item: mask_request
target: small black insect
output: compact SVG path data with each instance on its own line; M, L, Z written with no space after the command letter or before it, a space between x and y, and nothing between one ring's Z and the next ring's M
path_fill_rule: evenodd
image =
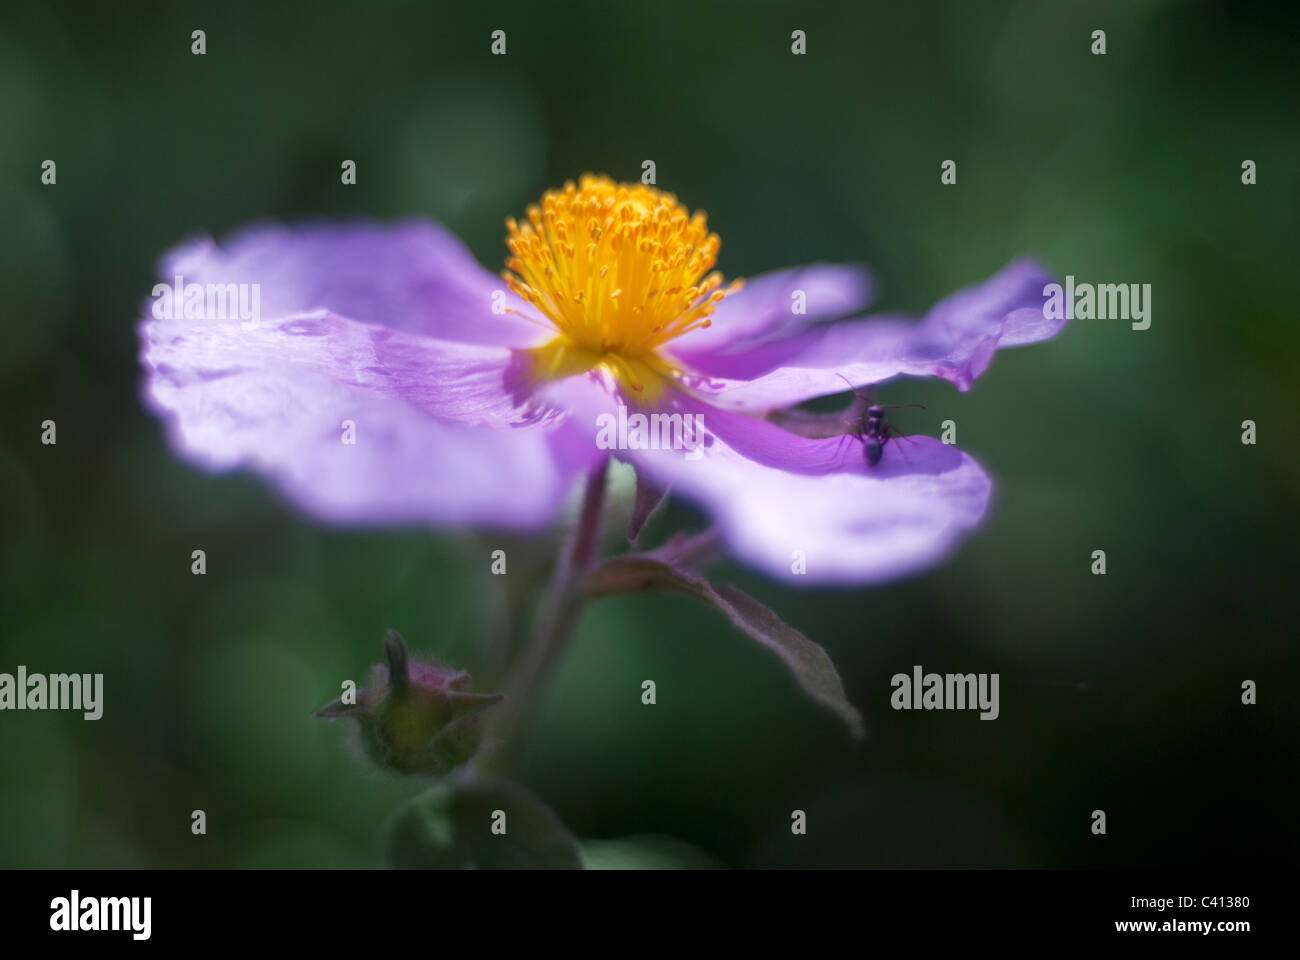
M856 432L848 432L846 436L853 436L864 444L864 458L868 467L875 467L882 458L884 446L891 439L907 439L886 420L884 411L889 408L904 407L916 407L924 409L924 405L919 403L901 404L875 404L870 402L869 397L859 392L847 378L836 374L848 384L854 395L866 405L863 413L856 424Z

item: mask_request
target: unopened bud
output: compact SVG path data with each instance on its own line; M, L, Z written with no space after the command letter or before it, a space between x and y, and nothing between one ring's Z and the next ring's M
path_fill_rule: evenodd
M366 750L379 766L410 774L444 775L471 760L482 741L481 710L503 699L500 694L480 694L469 692L470 674L432 662L411 661L404 639L395 630L389 630L385 642L387 665L374 666L368 687L356 693L356 703L346 703L340 697L317 710L315 716L327 718L344 717L358 719Z

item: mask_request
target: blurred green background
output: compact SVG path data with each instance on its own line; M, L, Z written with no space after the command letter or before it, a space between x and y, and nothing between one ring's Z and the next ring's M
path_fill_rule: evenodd
M525 740L519 776L583 838L664 833L728 865L1080 866L1290 862L1296 849L1297 410L1296 278L1300 85L1295 69L1298 8L1123 1L1097 4L444 3L304 4L6 4L0 16L0 512L0 671L105 673L104 719L52 713L0 713L0 866L379 866L381 825L420 785L371 772L345 749L343 731L309 715L381 656L382 629L398 627L414 649L477 670L507 602L486 553L509 543L512 590L527 591L525 553L544 571L554 543L318 527L299 518L256 477L206 475L175 458L139 401L136 322L159 255L184 237L265 218L426 215L449 225L494 270L503 261L503 218L585 169L634 180L653 158L659 185L709 213L728 278L821 259L871 264L882 308L917 311L1026 252L1081 280L1153 284L1153 325L1140 334L1121 321L1076 321L1053 343L1003 353L968 395L942 383L894 382L883 396L929 404L897 418L904 431L936 434L947 417L998 484L989 522L943 568L881 589L795 591L726 565L714 576L740 584L829 650L871 729L859 745L801 696L775 660L690 600L650 596L604 601L592 608ZM888 677L911 669L1001 672L1001 717L890 711ZM656 537L701 519L677 503L652 528ZM809 836L790 836L791 809L808 811ZM208 836L190 835L190 810L207 811ZM1240 705L1242 680L1259 682L1259 705ZM507 31L508 55L489 55L491 30ZM1091 836L1088 816L1105 808L1109 835ZM357 160L357 185L339 185L341 160ZM1108 551L1108 576L1088 573L1095 548ZM958 161L958 185L939 185L944 159ZM57 186L40 185L42 160L58 161ZM1240 184L1242 160L1257 161L1259 185ZM1238 442L1245 418L1258 421L1258 445ZM1088 53L1094 28L1107 30L1107 55ZM58 446L40 445L44 419L57 420ZM658 706L639 703L645 678L658 682ZM807 55L790 54L791 30L807 31ZM202 547L209 573L191 576L190 551ZM207 55L190 54L191 30L206 30Z

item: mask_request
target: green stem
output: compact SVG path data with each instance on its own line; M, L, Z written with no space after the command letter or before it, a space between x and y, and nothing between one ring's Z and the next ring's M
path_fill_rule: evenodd
M505 700L496 710L488 741L475 765L482 769L495 770L503 766L520 723L530 712L569 641L587 599L577 587L579 581L594 565L598 557L603 521L608 460L593 469L588 478L578 522L572 537L562 548L552 580L537 616L530 640L512 667L503 689Z

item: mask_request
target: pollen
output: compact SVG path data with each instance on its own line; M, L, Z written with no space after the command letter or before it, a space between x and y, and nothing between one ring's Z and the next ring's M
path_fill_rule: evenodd
M526 222L506 219L509 256L503 276L512 291L542 314L540 322L554 330L554 338L535 351L535 375L542 379L569 376L599 367L613 373L622 387L644 402L658 398L667 380L679 375L673 364L659 352L665 343L708 324L718 302L741 286L738 281L724 289L722 275L713 270L720 245L718 235L709 232L704 212L691 213L674 195L644 184L620 184L604 176L585 174L576 185L570 181L527 209Z

